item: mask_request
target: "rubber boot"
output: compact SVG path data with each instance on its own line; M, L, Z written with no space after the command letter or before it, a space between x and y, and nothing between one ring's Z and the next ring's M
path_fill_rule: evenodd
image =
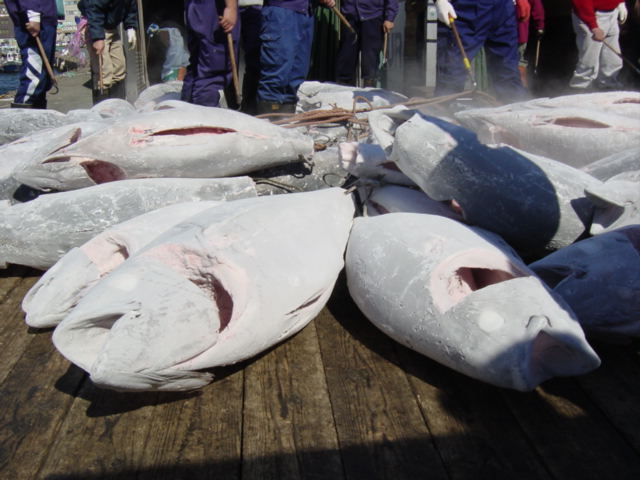
M109 88L103 88L102 93L101 93L99 89L93 89L92 92L92 100L94 105L106 99L110 98Z
M519 69L521 81L523 86L528 89L529 87L528 82L527 67L525 66L518 66Z
M35 108L33 104L19 103L12 102L10 106L12 107L10 108L24 108L31 109Z
M117 98L121 99L126 100L126 91L124 79L111 85L109 89L109 98Z
M363 78L363 86L364 88L375 87L377 86L377 82L375 78L373 79L369 78L365 78L364 80Z
M257 110L258 114L269 114L273 113L284 114L295 114L296 104L294 103L283 103L263 101L259 100L257 103ZM274 117L274 119L278 119L280 117Z

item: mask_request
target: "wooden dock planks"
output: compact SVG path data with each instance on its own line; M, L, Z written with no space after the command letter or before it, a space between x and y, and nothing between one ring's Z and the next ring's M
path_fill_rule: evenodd
M67 362L51 345L51 331L28 330L19 307L23 295L38 278L31 272L11 269L0 278L1 345L0 356L0 478L62 480L123 479L330 479L499 478L538 479L640 478L640 408L639 360L637 344L601 347L603 367L586 376L548 381L533 392L521 393L490 386L465 377L395 343L371 325L350 300L342 277L326 309L300 333L256 358L235 366L217 369L214 383L194 393L120 393L95 388L83 371Z

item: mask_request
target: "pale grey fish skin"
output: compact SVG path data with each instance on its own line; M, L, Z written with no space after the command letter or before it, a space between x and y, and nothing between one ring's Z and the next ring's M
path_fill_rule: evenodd
M375 187L364 187L360 189L361 197L365 199L366 211L366 216L373 216L385 214L402 212L407 213L419 213L443 216L461 222L463 221L462 215L454 210L451 206L444 203L433 200L421 190L409 188L397 185L382 185Z
M299 161L313 153L313 140L309 137L236 111L194 105L190 108L153 111L125 117L106 129L42 159L14 174L22 183L40 189L68 190L116 180L140 178L214 178L241 175L263 168Z
M107 119L118 119L127 117L136 113L136 110L132 104L124 99L114 98L110 98L99 102L91 107L90 111L97 113L101 117Z
M538 98L528 101L514 104L514 108L567 108L578 107L626 116L633 118L640 118L640 93L632 91L613 91L609 92L595 92L583 94L561 96L550 98Z
M170 229L131 257L94 286L54 331L53 343L65 357L88 372L97 386L122 390L186 390L204 386L212 380L212 375L199 370L235 363L252 357L294 334L308 324L326 304L344 262L343 257L354 213L353 200L341 189L327 189L318 191L261 197L230 202L207 210Z
M477 133L480 141L486 144L504 143L529 152L548 157L577 168L582 167L621 150L640 147L640 117L636 118L585 108L523 108L508 110L507 107L475 109L458 112L454 116L461 124Z
M154 210L117 224L100 233L79 247L74 247L49 269L42 276L23 298L22 309L25 313L25 324L35 328L47 328L56 326L80 300L92 286L132 255L161 234L175 225L200 212L220 204L218 201L200 201L175 204Z
M635 224L577 242L529 265L532 270L569 304L587 334L606 339L615 340L640 336L640 225Z
M253 172L249 175L256 181L256 189L259 196L298 192L312 191L329 188L344 186L349 174L340 164L337 146L333 146L321 151L315 152L308 161L289 164Z
M188 201L235 199L256 196L254 183L248 176L222 179L147 179L119 181L69 192L54 193L43 195L29 202L14 205L0 213L0 265L8 263L25 265L44 270L50 267L72 248L81 245L111 226L149 211L169 205Z
M600 180L605 181L619 174L630 171L640 170L640 147L636 147L618 152L591 163L583 167L582 170Z
M65 115L54 110L27 109L15 108L9 108L7 109L0 109L0 145L11 142L31 133L47 128L52 128L61 126L68 123Z
M362 109L370 106L377 107L386 106L406 101L407 97L399 93L379 88L362 88L325 82L309 81L305 81L300 86L297 93L298 99L297 106L300 111L305 111L321 109L322 110L332 109L335 107L352 111L356 97L363 97L369 101L357 100L356 109Z
M589 229L594 206L586 197L583 190L596 187L602 183L591 176L562 163L504 146L493 147L480 143L473 132L440 119L416 114L397 129L391 158L407 176L413 180L431 198L438 201L454 201L459 204L466 222L484 228L500 235L523 256L540 258L544 254L572 243Z
M615 230L628 225L640 224L640 181L623 179L628 175L622 173L620 179L613 177L602 184L585 190L586 197L595 205L594 214L590 230L591 235L597 235ZM629 176L633 177L632 172L628 172Z
M556 376L568 376L586 373L599 366L600 360L588 343L580 326L568 306L548 289L504 242L491 233L439 216L410 213L392 213L382 216L355 219L347 248L345 264L349 292L360 309L373 324L396 341L457 371L493 385L524 391L532 390L543 381Z
M15 170L20 170L34 159L38 159L82 138L94 133L107 126L106 122L93 122L71 123L58 127L39 130L7 144L0 146L0 199L7 199L15 204L18 200L12 197L22 183L14 177Z
M404 106L397 106L390 109L376 110L369 113L368 118L370 128L369 143L379 145L387 156L391 153L397 128L412 117L417 111L411 110Z
M380 183L401 185L408 186L416 186L415 182L402 172L394 162L388 159L381 145L372 143L342 142L339 146L340 160L342 167L352 175L361 179L367 179L374 180Z
M148 87L141 92L133 105L136 110L141 111L150 111L154 109L157 104L167 100L180 100L183 81L172 81L164 83L156 84Z

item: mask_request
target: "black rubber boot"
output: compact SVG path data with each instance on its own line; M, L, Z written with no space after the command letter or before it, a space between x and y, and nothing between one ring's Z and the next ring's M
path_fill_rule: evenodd
M125 84L124 80L111 85L109 89L109 98L117 98L121 99L126 100L126 91Z
M24 108L31 109L35 108L33 104L19 103L12 102L10 106L12 107L10 108Z
M92 100L94 105L106 99L110 98L110 89L106 88L104 88L101 94L99 89L93 89L92 92Z
M278 113L279 114L295 114L296 104L294 103L288 103L268 102L259 100L257 103L257 111L259 115L262 114Z

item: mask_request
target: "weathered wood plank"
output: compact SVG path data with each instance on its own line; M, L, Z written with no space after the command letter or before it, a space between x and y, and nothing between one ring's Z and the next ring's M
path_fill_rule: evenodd
M352 479L448 478L405 374L397 365L393 342L368 322L349 298L344 281L339 282L329 303L329 311L325 310L315 321L323 359L346 476Z
M452 480L476 478L496 479L500 478L537 479L546 479L550 477L540 459L531 454L531 448L527 438L506 405L499 388L480 382L456 372L404 347L397 345L401 363L409 375L411 384L449 476Z
M247 366L245 381L244 427L242 479L268 479L325 478L338 479L343 477L338 443L315 327L313 322L295 336Z
M74 398L58 390L74 391L82 380L82 374L78 372L67 374L68 362L56 352L51 342L49 333L34 335L28 347L5 379L0 390L0 478L37 478L36 474L46 456ZM65 452L66 457L73 461L80 450Z
M635 450L640 454L640 411L638 407L640 398L640 383L637 378L640 371L640 344L637 342L629 345L594 345L602 361L602 365L592 373L577 378L578 382L592 400Z
M578 386L574 379L559 379L548 380L533 392L526 393L503 391L504 397L514 415L529 438L534 450L543 460L554 478L606 479L623 479L640 478L640 458L613 426Z

